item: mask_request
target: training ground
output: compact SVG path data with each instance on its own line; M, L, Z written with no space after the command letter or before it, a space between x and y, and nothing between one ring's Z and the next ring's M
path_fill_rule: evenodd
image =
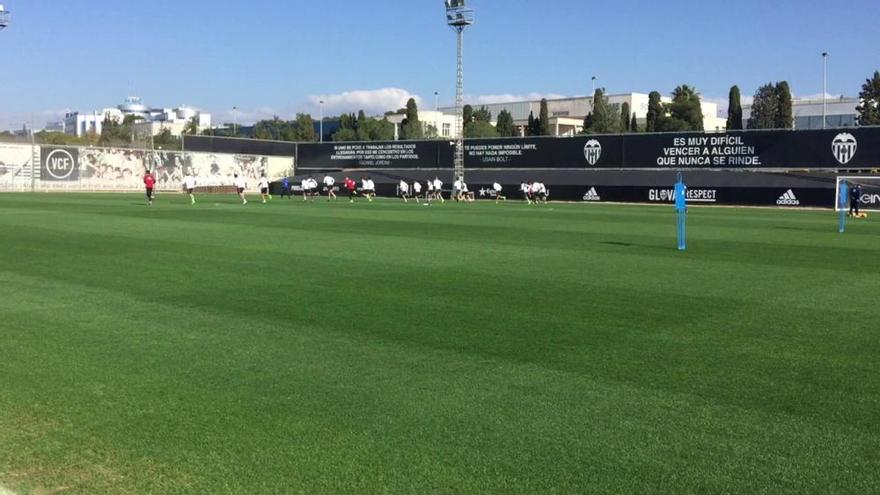
M673 207L565 204L530 207L518 202L418 206L389 200L306 204L299 199L239 205L232 196L204 196L194 207L180 194L162 194L150 209L140 195L2 194L0 208L0 484L18 493L540 493L876 493L880 488L880 304L880 225L874 219L851 221L842 236L832 211L716 208L691 208L687 252L677 252Z

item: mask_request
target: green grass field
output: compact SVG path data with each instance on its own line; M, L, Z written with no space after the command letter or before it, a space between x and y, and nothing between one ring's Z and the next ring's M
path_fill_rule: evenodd
M851 222L847 234L838 235L833 212L703 208L690 212L688 252L676 252L672 207L493 204L419 206L388 201L354 204L279 200L242 207L231 197L206 197L193 208L179 195L163 195L148 209L139 195L3 195L0 205L0 484L18 493L287 493L374 492L631 493L877 493L880 489L880 225L873 219Z

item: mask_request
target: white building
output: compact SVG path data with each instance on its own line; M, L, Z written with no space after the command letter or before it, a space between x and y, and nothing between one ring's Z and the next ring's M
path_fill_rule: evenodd
M588 96L547 100L551 132L555 136L573 136L583 131L583 122L586 116L593 111L593 98ZM493 125L497 123L497 116L503 109L511 113L515 125L519 128L521 135L525 135L529 115L539 118L541 100L531 100L529 101L485 104L471 104L475 110L484 107L492 114ZM644 126L647 115L649 95L640 93L607 94L608 103L619 112L623 103L629 103L631 116L634 112L640 125ZM726 118L719 118L717 104L703 100L701 103L704 121L704 130L709 131L723 131L726 127ZM453 117L453 129L455 107L445 107L440 109L441 113ZM660 98L663 103L671 103L671 98L664 96Z
M826 124L827 128L842 127L853 127L857 125L857 119L858 115L856 109L860 103L858 98L840 96L825 99ZM792 109L795 129L822 129L823 107L823 100L819 98L792 98ZM747 129L748 121L751 115L752 105L743 105L743 127Z
M63 132L80 137L89 133L101 134L103 120L108 119L120 122L127 116L132 115L141 119L132 125L133 133L139 136L148 136L157 134L167 128L173 135L178 136L182 133L186 125L191 119L196 118L199 130L210 128L211 124L211 115L189 107L183 106L171 109L165 108L151 108L142 103L141 99L137 97L128 97L124 103L114 108L107 108L90 113L70 112L66 114L62 123L53 124L56 128L60 126Z
M458 137L455 127L455 118L454 110L448 114L441 111L432 111L419 110L418 117L426 137L436 137L454 139ZM399 128L406 116L403 114L394 114L386 117L388 121L395 125L395 136L398 136Z

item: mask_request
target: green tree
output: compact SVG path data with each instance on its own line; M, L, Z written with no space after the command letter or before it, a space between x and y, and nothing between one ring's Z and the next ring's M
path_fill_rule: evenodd
M313 142L319 140L315 128L315 124L310 114L298 113L293 126L292 140L300 142Z
M739 130L743 128L742 117L741 94L738 86L735 85L730 88L729 97L727 127L728 130Z
M755 94L751 110L751 114L748 120L748 129L771 129L775 126L778 110L778 98L775 87L771 82L758 88Z
M502 137L514 137L519 135L518 131L515 124L512 116L510 112L506 110L502 110L498 115L496 125L497 133Z
M656 91L652 91L649 95L649 100L646 121L646 132L658 132L658 122L665 117L665 110L662 103L660 93Z
M188 120L184 127L183 132L185 134L194 135L198 134L198 117L194 116Z
M534 116L533 111L530 112L527 123L527 127L526 132L527 136L534 136L538 135L538 130L537 121Z
M257 122L254 126L253 134L256 139L291 141L295 140L291 122L282 120L277 116L273 116L272 120L264 120Z
M499 136L498 130L491 123L483 121L474 121L469 124L465 130L465 138L490 138Z
M636 133L640 131L639 130L637 118L635 112L634 114L633 112L632 117L630 124L630 132Z
M35 133L34 137L36 142L40 144L67 145L93 146L98 144L100 137L92 131L84 135L79 137L73 135L60 132L44 131L40 131ZM13 139L6 139L12 141L16 141L15 137L12 133L6 132L2 132L0 137ZM25 141L30 142L29 138Z
M170 129L165 128L153 137L152 144L156 149L171 150L181 150L181 138L172 135Z
M542 136L550 136L550 121L549 116L548 103L546 99L542 99L540 103L540 108L539 117L537 125L537 135Z
M488 111L487 107L483 106L478 110L474 111L472 117L472 121L491 122L492 118L491 112Z
M465 127L473 121L473 117L474 111L472 106L468 104L465 104L462 110L462 125Z
M663 123L660 130L667 132L672 131L704 131L702 109L699 94L696 89L687 85L682 85L675 88L672 94L672 101L668 106L668 116L662 119Z
M583 126L582 133L585 134L590 134L592 129L594 125L594 118L592 112L589 112L585 117L583 122Z
M614 133L620 131L620 118L617 113L621 111L617 106L609 105L608 100L602 89L597 89L593 96L592 104L593 108L591 113L589 122L585 119L584 134L601 134ZM627 109L627 117L629 113Z
M491 123L491 114L485 106L476 111L471 110L471 120L464 126L464 136L467 138L483 138L498 137L498 130Z
M381 120L370 119L374 124L370 133L371 140L376 141L389 141L394 139L394 125L385 118Z
M143 119L142 117L133 115L126 115L121 122L116 119L109 118L105 118L102 123L102 131L99 140L99 144L106 146L117 145L124 145L134 142L133 124Z
M858 116L858 123L863 126L876 125L880 125L880 71L875 71L872 78L867 79L863 85L859 95L860 103L856 109Z
M782 81L777 83L775 89L777 100L777 105L774 128L781 129L793 129L793 124L792 95L787 81Z
M358 133L353 129L338 129L332 136L332 140L338 142L348 142L359 141Z
M630 131L629 121L630 117L630 106L628 102L624 102L621 106L620 114L619 127L620 132L626 133L626 132Z
M407 140L422 139L424 135L423 129L418 116L418 109L417 104L414 98L410 98L407 102L406 107L405 117L401 124L401 130L400 134L401 139Z

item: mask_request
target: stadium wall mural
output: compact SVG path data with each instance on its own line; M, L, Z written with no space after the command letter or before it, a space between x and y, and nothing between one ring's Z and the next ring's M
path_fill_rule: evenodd
M256 190L257 181L264 172L270 180L293 174L294 157L241 154L138 150L113 148L40 146L35 148L25 145L1 145L0 153L0 188L26 190L32 187L42 190L52 189L89 191L112 190L139 190L143 188L142 177L146 170L153 170L157 178L157 189L162 190L179 190L184 176L187 171L195 176L200 187L230 186L235 174L242 174L247 181L249 189ZM38 169L32 170L33 151L39 154Z

